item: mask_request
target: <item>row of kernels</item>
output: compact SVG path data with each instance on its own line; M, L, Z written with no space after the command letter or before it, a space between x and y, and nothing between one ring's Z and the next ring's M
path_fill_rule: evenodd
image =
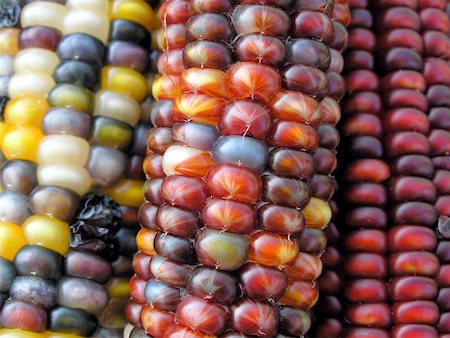
M2 309L2 322L4 326L40 332L48 327L57 331L69 331L85 336L90 335L95 331L97 324L94 314L105 301L105 293L100 285L90 281L82 281L69 273L70 278L59 279L61 271L56 272L59 277L49 276L40 264L45 264L47 258L52 269L63 268L54 262L62 262L62 255L66 253L69 247L69 228L66 222L70 222L77 209L80 190L75 189L71 190L65 188L65 178L61 178L61 169L81 185L85 184L86 174L81 179L77 176L87 159L89 145L83 138L67 135L50 135L41 140L34 139L34 160L38 163L37 180L40 185L32 191L30 198L34 215L24 221L22 228L25 233L32 231L34 240L24 247L15 255L14 263L20 276L16 277L11 286L11 298ZM63 83L65 79L58 75L59 61L57 48L61 37L60 30L64 28L71 2L64 6L56 3L41 2L28 4L23 10L21 20L23 28L21 35L23 49L16 59L15 65L17 74L9 88L12 95L38 95L48 102L50 106L64 106L65 97L61 101L61 91L49 88L55 85L54 79ZM45 121L47 115L41 114L33 121L37 128L42 127L45 134L61 134L61 130ZM28 106L17 104L13 107L15 116L26 115L26 108L34 107L32 101ZM88 294L71 295L69 290L73 287L77 287ZM99 304L94 304L86 298L90 292L96 294ZM13 315L18 312L30 320L17 322ZM50 178L57 186L45 186L50 175L58 176ZM19 257L31 257L36 254L35 258L26 263ZM76 168L67 168L63 166L73 160ZM56 16L57 20L49 20L46 14ZM72 160L66 155L71 152L74 156ZM25 291L34 288L36 294ZM71 266L67 256L66 267ZM66 321L68 317L72 319L72 324ZM24 264L28 267L23 272ZM55 165L49 168L48 164ZM77 27L71 26L76 31Z
M446 1L437 1L433 2L424 0L422 9L419 14L422 22L422 37L424 45L425 67L424 73L427 84L428 116L430 124L430 131L427 136L430 143L430 154L435 168L433 182L437 195L434 205L439 217L437 223L437 236L438 242L435 252L440 262L440 268L436 279L439 289L435 299L440 311L440 317L436 327L442 338L450 333L450 321L448 296L450 284L449 271L450 263L448 255L450 251L449 228L450 211L449 207L450 197L450 164L449 160L450 124L450 83L447 76L440 76L449 71L448 63L450 59L448 48L450 41L448 35L450 28L450 21L444 13L446 7Z
M112 264L114 277L110 282L117 285L109 290L111 299L110 304L99 318L99 324L103 327L104 335L112 334L112 329L125 326L125 316L129 293L128 280L132 275L132 263L131 258L136 249L135 238L138 225L138 208L143 200L142 187L144 178L142 167L145 151L146 136L148 129L147 104L150 86L148 80L151 76L150 69L150 34L155 25L155 19L151 7L143 1L115 1L110 4L112 13L110 20L111 29L105 59L105 67L102 68L101 91L96 94L94 115L106 125L110 124L112 140L97 140L92 150L99 154L95 175L94 184L102 188L102 192L111 196L120 206L122 217L115 237L118 244L116 250L117 257ZM109 170L104 170L105 161L110 161Z
M440 267L437 258L432 252L436 244L436 238L429 228L436 220L436 213L432 206L436 198L436 190L430 179L434 169L430 166L431 171L427 173L411 170L393 170L393 176L390 182L391 220L393 225L388 234L389 243L388 250L392 254L389 261L391 280L389 286L390 296L394 301L391 307L393 327L391 333L393 337L401 337L412 333L434 337L438 336L434 327L440 312L434 300L433 289L428 287ZM388 1L384 12L378 18L383 24L382 30L387 32L402 28L406 36L413 36L417 46L413 49L381 43L383 50L380 65L385 74L382 83L386 95L385 105L388 110L385 117L387 135L385 144L387 157L399 162L406 161L415 155L429 162L430 144L426 138L430 124L426 114L428 103L424 94L428 85L422 55L424 51L423 39L418 34L424 26L421 18L423 9L417 8L417 4L413 2L400 6ZM420 238L420 241L409 242L408 238ZM423 314L420 319L416 315L420 310ZM411 288L417 288L411 293Z
M343 334L344 337L355 337L364 334L380 337L388 337L386 329L390 324L389 309L387 302L385 279L387 277L385 253L386 236L384 230L387 226L384 209L387 193L383 183L389 176L389 169L383 158L383 149L381 141L383 131L381 121L382 108L381 99L378 93L379 80L375 72L374 55L376 40L375 34L371 32L373 17L367 7L367 3L350 2L352 15L349 33L348 51L345 56L346 80L350 94L344 105L345 121L342 127L344 137L348 137L348 148L343 150L343 158L348 160L348 164L344 169L344 180L350 183L342 198L349 206L343 205L344 212L342 220L348 231L343 238L346 254L344 258L344 271L346 282L344 289L344 298L349 305L344 314L348 323Z
M337 167L336 150L340 142L338 128L333 124L323 124L318 127L319 139L319 147L314 156L318 173L312 179L313 196L329 201L332 211L332 220L325 230L327 238L327 247L321 257L324 268L318 282L321 295L316 313L320 313L314 324L314 336L338 337L342 334L343 324L340 317L343 311L343 306L341 302L341 294L343 285L342 274L337 270L342 259L337 246L341 230L338 227L338 207L336 201L330 201L333 197L337 184L336 179L332 176ZM334 37L330 51L331 57L330 66L326 74L328 81L328 93L326 98L321 104L324 110L337 110L336 115L341 116L338 103L345 93L345 81L341 74L344 67L344 60L343 55L348 43L348 34L346 28L351 22L351 10L345 0L344 2L335 3L331 16L334 27Z
M176 96L168 93L162 97L157 93L160 81L169 77L175 77L180 74L184 68L182 59L180 58L184 44L179 45L176 49L155 43L161 53L152 55L157 58L157 70L159 74L152 80L151 91L155 100L151 105L147 117L153 125L146 138L147 154L143 164L143 168L147 181L144 186L144 193L146 200L139 210L139 220L142 227L136 239L139 251L133 259L133 264L135 275L130 282L132 299L129 303L126 312L128 321L137 327L131 332L131 337L142 335L146 337L144 331L149 335L157 337L166 332L168 328L173 322L173 314L167 311L174 310L180 299L180 294L176 287L170 286L162 281L156 282L150 271L150 264L152 257L156 255L156 245L155 237L159 229L156 224L156 214L161 203L157 191L160 187L160 182L165 175L162 169L162 156L171 143L170 128L173 124L173 100ZM179 40L184 33L184 29L172 30L172 26L182 27L187 18L187 1L166 1L159 10L159 19L162 26L159 30L155 31L154 36L160 36L167 30L167 39ZM190 242L177 242L177 237L168 235L165 242L163 237L159 242L161 249L165 247L165 252L173 258L185 256L182 260L191 261ZM163 300L170 294L172 298L171 300ZM173 66L181 64L181 69ZM151 308L144 303L152 304ZM170 65L175 68L169 70ZM167 219L167 226L171 220Z

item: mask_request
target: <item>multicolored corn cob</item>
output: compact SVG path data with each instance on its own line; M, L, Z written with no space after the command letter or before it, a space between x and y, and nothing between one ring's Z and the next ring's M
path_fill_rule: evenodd
M51 75L58 62L55 50L61 36L62 24L66 11L65 5L48 2L31 3L23 8L20 22L22 27L17 45L20 50L14 61L15 74L9 83L8 92L11 99L5 108L5 121L13 124L3 137L2 151L8 161L2 165L2 186L4 197L2 205L7 207L6 224L10 229L15 228L15 233L2 231L1 246L7 250L1 256L11 261L9 272L11 282L8 296L1 310L0 317L0 325L5 328L20 329L36 332L44 332L47 328L47 310L56 304L56 287L53 281L60 275L61 257L67 249L69 240L67 224L60 221L46 222L45 216L33 216L36 206L36 201L33 197L34 188L38 184L36 168L38 145L43 136L40 126L43 116L48 108L47 95L55 83ZM21 253L28 247L35 251L33 255L24 260L20 261ZM10 192L21 194L21 199L14 202L9 199ZM6 329L1 329L2 335L12 334ZM37 261L45 262L50 265L36 264ZM48 19L54 15L58 16L56 20ZM17 332L17 336L29 334Z
M335 124L340 116L323 114L318 104L328 93L328 80L324 72L329 68L331 56L328 45L333 44L334 28L330 17L332 2L323 7L300 1L238 2L192 0L189 15L186 1L167 1L160 11L163 27L159 37L165 53L161 55L164 73L154 81L153 92L158 101L174 99L173 110L155 110L159 118L149 135L148 144L153 165L144 167L149 178L145 188L146 202L140 223L144 226L137 239L140 252L136 258L137 274L130 282L136 310L129 314L131 323L139 326L138 313L143 330L135 327L129 336L178 337L276 335L301 336L307 332L311 322L308 311L317 302L318 290L315 280L320 274L322 263L317 255L324 250L325 240L324 230L331 218L331 209L326 201L311 197L310 182L315 172L313 153L317 150L319 141L317 127L321 122ZM179 61L182 55L184 63L166 63L169 57ZM317 53L310 59L309 51Z
M171 128L174 124L173 109L173 101L180 92L173 84L179 82L179 77L184 70L183 57L183 48L185 44L185 26L188 16L188 1L167 1L159 8L159 20L162 27L154 33L154 43L160 52L156 55L158 75L152 81L152 93L155 100L151 105L148 117L153 125L148 134L146 142L147 154L144 160L143 169L147 179L144 189L144 193L146 201L139 209L139 220L142 227L138 234L136 239L139 252L134 256L133 263L135 275L130 282L132 299L128 304L126 312L128 321L135 327L131 333L131 337L146 336L145 332L157 335L167 330L168 319L172 324L173 318L167 314L164 310L173 309L173 305L160 306L153 308L146 304L145 285L152 277L149 267L151 257L155 255L154 240L159 229L157 224L165 224L169 227L176 223L177 219L157 219L158 206L162 204L159 191L162 180L166 175L162 169L162 161L164 153L172 143ZM177 250L182 251L186 244L176 242L177 237L168 238L165 245L162 239L161 246L167 246L166 251L178 255ZM166 294L154 296L163 298Z
M0 309L9 297L10 289L16 275L16 271L12 262L14 255L20 247L25 242L19 226L29 214L29 210L28 191L22 191L25 189L20 189L20 183L14 175L6 175L9 171L4 171L2 167L8 162L13 163L13 161L8 161L3 152L3 139L5 134L9 134L10 140L7 139L7 152L9 156L17 152L13 149L19 149L12 139L14 135L9 132L10 127L14 128L17 123L15 119L9 114L5 115L5 108L9 100L8 89L9 82L11 77L14 73L14 57L18 51L18 46L20 29L18 28L21 8L20 3L13 1L9 1L0 4L0 118L0 230ZM10 182L9 186L4 184ZM15 161L18 163L23 161Z

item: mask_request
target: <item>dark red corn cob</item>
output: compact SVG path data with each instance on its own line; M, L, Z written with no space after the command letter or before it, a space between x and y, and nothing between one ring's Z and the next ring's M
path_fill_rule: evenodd
M418 9L418 1L411 1L409 5L387 0L385 10L376 16L379 23L378 57L384 93L385 115L384 120L386 156L391 163L392 176L388 183L389 189L389 208L391 228L387 234L387 247L389 254L389 280L388 287L391 303L392 323L391 336L395 338L415 336L438 337L436 326L439 319L439 308L435 301L437 286L434 280L439 270L439 261L433 252L436 245L436 238L431 228L436 220L436 213L433 207L437 196L436 188L431 179L434 169L430 162L431 144L427 137L430 130L430 121L427 115L429 103L426 93L431 81L439 81L439 76L432 71L425 58L430 52L430 46L441 42L427 41L427 48L421 33L424 28L423 11L428 9ZM436 62L437 69L446 68ZM422 169L418 168L418 163L423 163Z
M321 257L324 267L322 274L319 281L320 296L316 314L316 318L311 337L339 337L342 333L343 324L342 320L343 308L341 296L343 284L342 275L339 269L342 260L341 255L337 247L340 239L340 230L336 222L338 211L337 203L332 199L338 184L333 176L337 164L335 152L340 140L336 124L341 114L338 103L342 98L345 92L345 81L341 74L343 70L343 58L342 54L348 45L348 34L346 28L351 23L351 13L347 1L335 2L331 16L334 28L334 37L331 46L331 59L330 66L326 75L328 80L328 94L321 104L324 111L329 115L339 115L318 127L319 139L319 147L314 156L316 167L316 174L313 178L312 182L313 196L329 201L333 211L333 217L325 232L327 239L327 247Z
M450 44L449 33L449 22L448 13L445 13L446 6L445 1L423 1L420 11L420 17L422 21L422 33L425 49L425 64L424 75L428 86L426 94L429 106L428 115L430 122L430 130L428 134L428 138L430 145L430 152L435 168L434 175L432 179L437 195L434 206L438 215L437 228L438 243L435 252L440 262L439 273L437 277L438 289L436 301L440 311L440 315L435 326L440 336L445 337L450 334L450 302L449 298L450 282L448 275L450 263L450 210L449 205L450 197L450 169L448 162L450 147L450 103L449 99L450 89L450 82L446 76L450 69L449 65L450 57L447 49ZM433 15L435 20L430 20Z
M375 53L377 45L377 37L372 30L375 17L370 11L368 3L350 2L352 13L352 19L349 32L349 46L346 56L346 78L349 94L344 105L344 121L341 129L346 145L341 162L346 163L342 170L346 189L342 193L344 204L343 222L347 231L341 242L345 253L343 265L346 281L343 292L347 305L345 313L346 325L342 337L387 337L392 320L388 303L388 290L386 286L388 267L386 256L387 246L386 228L388 224L385 207L389 197L384 184L390 175L389 167L383 158L384 153L382 142L385 130L382 116L383 110L381 97L378 93L381 86L375 67ZM386 13L383 19L389 24L390 13ZM378 6L385 8L386 1L380 1Z

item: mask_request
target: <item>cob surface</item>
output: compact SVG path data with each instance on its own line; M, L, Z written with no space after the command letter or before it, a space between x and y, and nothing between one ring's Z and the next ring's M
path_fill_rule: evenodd
M433 183L435 187L437 196L434 205L438 214L437 229L438 242L435 252L440 262L439 272L436 278L438 289L436 300L439 310L439 318L435 327L440 337L444 338L450 336L449 293L449 260L450 246L448 229L450 213L449 205L450 183L450 159L449 155L450 147L450 103L449 98L450 92L448 75L449 71L448 63L450 56L448 48L450 42L448 34L450 29L448 13L443 14L448 4L444 1L420 1L418 8L422 24L421 31L424 46L423 53L425 62L424 67L424 76L427 84L428 116L430 123L430 130L428 134L428 140L430 144L430 153L434 166Z
M63 5L53 2L38 2L27 5L22 14L22 47L34 47L15 61L27 76L41 86L26 86L22 92L41 90L44 100L47 94L41 88L46 78L51 88L46 104L39 115L28 106L14 105L10 115L23 120L34 118L46 136L41 140L34 138L35 149L29 153L39 165L33 182L36 186L29 185L32 216L28 217L22 226L28 244L15 255L10 251L19 275L13 282L10 304L2 309L1 320L4 327L41 332L47 328L61 333L44 333L52 337L79 335L101 337L118 337L122 335L121 329L125 324L123 312L128 295L128 277L132 269L130 256L135 249L134 242L135 231L129 228L136 227L137 208L142 199L140 192L140 158L145 140L146 126L142 125L134 136L133 124L139 121L142 107L128 97L135 97L127 90L124 95L108 93L109 108L101 98L96 99L94 93L99 89L100 69L104 62L105 46L109 36L114 40L138 41L136 34L144 35L143 46L133 58L126 59L137 47L110 43L105 60L108 65L123 67L125 73L132 74L123 66L136 67L141 81L131 90L142 93L138 101L147 95L147 83L141 74L148 69L148 51L153 13L151 7L144 1L121 1L111 4L107 1L69 1ZM20 91L21 78L17 76L10 90L22 99L24 94ZM109 197L96 194L83 195L91 189L108 194L124 205L120 206ZM128 149L135 156L130 159L124 154L114 154L115 148ZM118 83L102 83L102 89L116 89L123 82L120 78ZM109 18L120 21L126 26L110 28ZM57 54L46 55L35 47L46 47ZM2 337L22 333L5 329L1 331ZM110 147L108 156L97 149L103 146ZM124 119L130 125L114 120L111 116ZM110 78L107 73L101 80L108 82ZM57 25L58 31L47 26ZM134 24L130 19L146 25ZM117 174L117 165L123 169ZM11 179L17 179L11 170ZM22 313L18 319L14 313ZM126 175L129 179L120 181ZM44 306L48 313L41 311ZM37 80L32 77L35 71Z
M439 318L439 309L434 299L436 290L435 279L439 270L439 261L433 252L436 245L436 237L431 228L438 218L433 205L436 200L436 188L432 181L434 169L431 160L430 143L427 137L430 125L427 113L429 103L425 94L430 84L427 73L428 68L424 43L420 31L428 25L418 2L409 2L399 5L391 1L387 1L383 12L379 13L377 19L383 27L384 34L391 34L400 28L404 35L401 41L406 42L406 36L415 38L415 46L394 45L380 40L379 50L383 50L380 60L380 68L384 75L382 82L385 88L385 105L386 111L385 122L387 134L385 140L386 154L391 162L392 176L389 182L390 196L390 220L392 228L388 232L389 267L391 279L389 285L393 326L390 333L394 337L404 337L410 335L437 337L436 325ZM412 167L408 168L397 165L409 160Z
M349 1L352 12L352 21L349 33L349 44L346 56L346 80L349 93L344 106L345 121L342 125L342 134L346 148L343 152L343 178L346 188L342 193L344 210L342 220L347 231L341 244L346 253L343 268L346 277L344 295L347 305L345 315L346 324L343 337L388 337L391 320L385 283L388 278L386 247L387 214L385 209L387 201L387 191L384 185L391 173L384 157L383 141L384 129L382 121L384 113L381 96L379 92L379 78L376 72L375 63L376 35L373 31L374 18L368 7L368 1Z
M135 326L130 337L151 336L155 337L196 336L276 335L301 336L309 330L311 320L308 311L317 302L318 290L315 280L320 273L322 264L318 256L325 246L324 230L331 218L331 210L326 200L311 197L310 182L315 172L313 154L318 146L317 127L321 122L335 124L340 116L334 109L323 115L318 103L328 94L328 81L325 72L329 67L331 57L328 45L333 43L333 24L328 15L332 9L332 2L318 7L303 1L270 1L266 2L190 1L189 16L186 1L168 1L161 8L162 30L158 37L164 52L161 57L163 74L154 80L153 93L156 99L155 128L150 131L148 141L149 156L144 168L149 179L145 187L146 202L141 209L141 229L137 239L139 252L135 258L137 275L130 282L136 312L130 313L129 320ZM173 111L161 110L160 106L172 103L162 101L173 99ZM166 61L169 57L177 60L175 70ZM310 59L304 49L314 52L315 59Z

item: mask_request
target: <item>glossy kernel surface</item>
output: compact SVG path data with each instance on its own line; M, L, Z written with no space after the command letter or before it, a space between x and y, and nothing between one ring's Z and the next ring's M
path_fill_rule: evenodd
M261 5L251 5L247 6L241 6L236 8L232 16L232 22L237 34L241 35L254 33L258 33L268 35L279 36L284 37L288 32L290 23L290 19L285 12L278 8Z
M262 187L260 178L252 171L246 168L239 167L235 165L223 164L224 165L219 165L210 170L206 179L208 190L215 197L233 200L238 202L249 203L255 203L260 199Z
M63 5L55 3L49 2L43 3L32 3L28 5L24 8L21 13L21 23L22 27L37 26L46 26L60 30L62 30L63 20L67 13L67 9Z
M18 45L19 37L20 30L15 28L5 28L0 31L0 52L1 54L10 55L14 55L18 53L19 47Z
M87 192L91 185L91 179L89 173L85 169L78 166L62 164L49 164L44 166L40 166L37 173L39 184L44 185L54 185L69 189L81 196Z
M41 122L44 115L49 108L48 104L44 97L32 97L27 96L23 97L20 97L10 100L5 108L4 115L5 123L13 125L32 125L38 128L41 126Z
M223 270L230 271L235 270L244 265L249 255L249 248L248 239L243 235L236 234L208 229L203 229L197 234L196 241L196 250L199 261L204 265L214 267Z
M154 19L154 13L151 7L145 2L133 0L120 0L114 2L111 6L109 15L111 20L116 19L123 19L132 21L142 25L150 32L152 31Z
M65 35L73 33L85 33L91 35L95 37L104 43L107 42L109 26L109 21L106 13L95 11L88 10L84 8L71 9L64 18L63 24L62 31Z
M22 232L21 228L17 225L12 223L0 221L0 238L2 245L0 248L0 257L10 260L13 260L16 254L20 249L22 247L26 244L26 240Z
M267 266L278 267L282 267L285 265L294 261L299 252L299 248L296 242L282 236L269 232L263 231L259 231L249 237L250 245L250 249L249 258L256 262Z
M228 315L225 308L218 304L200 298L189 296L178 304L176 312L176 320L182 324L192 329L197 330L210 335L218 335L224 331L227 325Z
M67 252L69 245L69 228L67 223L51 218L47 216L33 215L26 220L22 226L23 232L28 244L34 244L42 246L55 251L63 255Z
M39 141L43 138L43 134L38 128L31 126L16 126L18 127L13 127L8 130L3 137L2 144L2 150L6 158L10 160L16 159L19 160L26 160L36 162L36 154Z
M134 70L127 68L123 67L111 66L107 66L102 68L101 75L101 89L114 91L129 95L134 98L138 102L145 98L147 94L147 84L145 78L139 73Z
M270 102L273 94L278 92L281 88L281 81L280 74L271 67L266 65L249 62L240 62L233 65L227 72L229 84L229 87L236 99L247 99L245 98L255 99L266 103Z
M245 334L259 336L274 335L276 332L278 321L278 316L275 309L270 304L256 302L245 298L242 302L236 304L231 307L231 324L233 328Z

